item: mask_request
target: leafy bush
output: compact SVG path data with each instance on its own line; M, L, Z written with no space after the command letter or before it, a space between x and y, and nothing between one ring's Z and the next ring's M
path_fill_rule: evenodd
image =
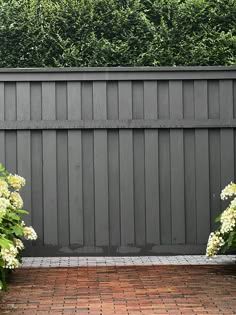
M0 67L46 67L97 66L138 66L157 65L162 66L185 65L228 65L236 63L236 0L104 0L0 0Z
M220 250L224 252L229 249L236 249L236 192L236 184L231 183L224 188L221 193L221 199L223 200L232 199L229 205L217 219L216 217L216 222L219 222L220 224L219 228L214 232L211 233L208 241L206 253L208 257L215 256Z
M24 245L21 239L22 236L27 240L34 240L37 238L37 234L32 227L27 227L21 217L22 214L27 214L28 212L22 209L23 205L23 201L18 191L25 185L25 179L18 175L9 174L5 169L1 163L0 166L0 289L6 290L6 282L8 273L12 270L19 267L21 262L21 252L24 248Z

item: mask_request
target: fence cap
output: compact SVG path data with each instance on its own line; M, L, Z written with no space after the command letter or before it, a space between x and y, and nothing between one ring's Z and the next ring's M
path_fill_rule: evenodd
M0 68L0 73L45 73L76 72L187 72L210 71L236 71L236 64L231 66L183 66L161 67L151 66L145 67L59 67L55 68L51 67L35 68Z

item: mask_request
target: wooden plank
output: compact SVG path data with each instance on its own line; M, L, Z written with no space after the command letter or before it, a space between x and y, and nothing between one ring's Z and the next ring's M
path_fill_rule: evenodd
M205 67L106 67L98 68L100 67L69 68L71 67L65 68L21 69L1 69L0 74L0 81L3 82L14 81L22 81L27 82L36 81L49 81L47 82L64 81L110 81L118 80L124 82L128 80L130 81L139 80L201 80L202 78L206 79L235 79L236 75L235 67L209 67L203 66Z
M170 202L171 198L171 193L170 186L171 188L170 177L170 134L169 130L160 130L159 133L159 171L159 189L160 201L159 199L160 207L160 241L162 245L171 244L171 206ZM169 83L161 81L158 84L158 115L159 119L170 119L169 89Z
M28 226L30 225L32 220L31 219L31 138L30 131L17 131L17 171L19 175L23 176L26 180L26 186L22 188L21 193L22 197L24 201L24 209L27 209L29 211L29 215L24 216L24 220ZM30 120L30 84L26 82L18 82L16 85L17 114L17 120Z
M4 121L5 117L4 118L5 108L5 102L4 83L1 83L0 81L0 121ZM0 149L1 147L0 154L0 164L1 162L4 166L5 164L5 133L4 131L0 131Z
M107 130L94 130L94 170L95 200L95 235L96 245L100 246L105 245L109 245L109 230L108 207L108 176L107 137ZM107 97L106 92L106 82L93 82L93 113L94 119L107 119L107 108L106 101Z
M170 130L170 151L171 173L171 208L172 230L172 244L185 244L185 202L184 179L184 158L183 135L183 130ZM170 81L169 84L170 110L170 118L175 119L179 119L183 118L183 100L182 89L183 89L181 81Z
M147 120L140 119L142 120L134 119L136 120L125 119L127 120L122 119L122 120L65 120L35 121L0 121L0 130L52 130L59 129L57 130L90 129L158 129L204 129L223 128L221 129L236 128L236 119L210 119L205 121L201 119L195 120L186 120L182 119L178 120L161 119L155 120L151 119Z
M50 130L51 131L43 131L43 173L44 215L44 244L51 245L58 245L58 231L57 200L57 172L56 155L57 151L56 146L56 131ZM55 83L51 82L42 82L42 118L45 120L52 120L56 118L55 90Z
M109 198L108 196L109 210L109 224L110 246L119 246L120 244L121 231L120 228L120 189L119 182L120 184L119 167L119 134L118 130L109 130L108 133L108 184L109 182L108 189ZM117 82L108 82L107 85L107 115L108 119L118 119L118 86Z
M81 130L68 130L68 162L69 170L68 168L69 176L69 208L70 230L70 243L83 245L83 206L82 183L82 147ZM67 82L68 98L68 119L74 120L81 119L81 82Z
M6 169L10 172L14 174L17 172L17 149L16 134L15 130L10 132L5 132L5 163ZM7 82L9 83L5 83L4 87L5 87L4 91L5 99L5 120L9 121L13 121L16 120L16 87L15 83L11 83Z
M93 132L85 130L82 134L82 149L83 181L83 197L84 219L84 246L94 246L95 242L95 229L94 190L94 143ZM89 82L83 82L81 87L82 95L82 119L92 119L93 108L92 105L92 84Z
M210 229L210 203L209 180L209 151L208 134L208 130L201 129L203 130L195 130L196 170L196 192L197 214L197 243L202 244L206 243L209 235ZM199 80L194 82L194 93L195 111L195 115L196 119L208 119L207 89L207 80Z
M160 220L159 197L159 171L158 166L159 162L158 155L158 130L144 130L145 142L145 189L146 199L146 240L147 244L160 244ZM150 82L144 81L144 119L157 119L157 81Z
M184 160L185 192L185 197L186 229L186 240L187 244L196 244L197 234L197 224L196 201L196 190L195 157L195 130L184 130ZM184 111L184 115L185 119L194 119L194 90L193 81L184 81L183 84L183 91Z
M57 202L58 224L58 241L59 245L65 246L69 245L69 204L68 179L68 137L66 129L61 131L57 131L57 194ZM67 86L65 82L56 82L56 96L57 120L63 120L67 119Z
M144 130L135 130L133 133L133 145L134 181L134 218L135 222L134 226L135 230L135 244L138 246L144 246L146 242L146 228L145 224L146 220L145 205L145 157L144 150L145 152L144 134ZM143 82L133 82L132 87L133 96L132 94L133 105L133 119L144 119L144 87Z
M209 176L210 180L210 204L211 226L211 230L215 230L218 224L215 223L215 218L220 214L221 208L220 196L221 186L221 182L220 149L220 130L214 129L209 131L209 164L210 164L209 168L210 172ZM214 119L220 119L220 113L219 90L219 80L208 80L208 106L209 118Z
M43 241L43 168L42 163L43 159L42 142L42 133L39 129L39 131L31 131L31 172L32 206L32 224L37 232L38 236L37 242L41 244ZM31 119L36 120L41 120L42 116L42 87L41 83L36 82L30 84L30 95L31 115Z
M120 196L121 218L121 245L126 246L124 245L134 244L134 202L133 179L133 138L131 130L120 130L119 133L120 155ZM132 89L131 82L127 81L125 82L119 82L119 119L132 119Z
M220 131L221 165L221 190L232 181L234 181L234 136L233 129L229 129ZM225 119L229 119L233 117L233 82L230 80L220 80L219 85L220 93L220 118ZM222 202L222 209L223 211L229 202Z

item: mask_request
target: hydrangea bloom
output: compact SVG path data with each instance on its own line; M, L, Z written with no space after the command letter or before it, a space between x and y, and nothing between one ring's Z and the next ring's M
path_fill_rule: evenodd
M23 232L23 234L26 240L35 240L37 239L37 235L35 231L32 227L24 227Z
M8 199L4 198L0 198L0 216L4 216L6 213L7 208L10 206L10 201Z
M17 192L11 192L10 195L10 201L13 206L17 209L22 209L23 205L23 201L19 193Z
M235 195L236 195L236 184L232 182L224 188L221 193L221 195L220 195L222 200L225 200Z
M10 194L10 191L8 190L8 186L7 182L6 182L2 180L0 180L0 197L8 198Z
M222 213L221 218L221 228L220 230L222 234L224 234L233 231L235 227L236 223L236 210L233 208L228 208Z
M207 246L206 255L209 257L215 256L220 249L224 244L225 243L223 238L219 231L215 231L217 232L212 232L209 237Z
M19 190L24 186L26 181L25 180L24 178L20 176L15 174L15 175L10 174L7 178L8 182L10 186L17 190Z

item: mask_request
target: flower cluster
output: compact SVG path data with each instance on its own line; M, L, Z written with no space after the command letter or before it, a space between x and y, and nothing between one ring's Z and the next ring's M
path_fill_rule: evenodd
M5 268L10 269L14 269L19 267L20 265L20 263L18 259L17 260L18 250L15 246L11 245L10 245L9 249L6 248L2 248L1 251L1 256L5 264Z
M216 231L218 232L212 232L209 237L208 241L207 248L206 252L207 256L215 256L220 249L224 244L224 240L221 235L220 232Z
M232 208L227 208L222 214L220 219L221 225L220 232L223 234L233 231L235 227L236 223L236 209Z
M216 231L211 233L209 237L206 251L206 255L210 257L211 256L215 256L223 246L227 249L231 247L234 242L234 237L236 242L236 197L230 203L229 207L225 210L223 212L220 216L218 221L220 221L220 228ZM221 193L221 199L224 200L231 198L236 195L236 184L232 182L224 188Z
M232 197L232 196L236 195L236 184L232 182L224 188L221 193L221 195L220 195L222 200L225 200Z
M18 191L19 189L20 191L21 187L25 186L25 184L26 182L24 178L20 176L15 174L15 175L10 174L7 178L7 180L10 186L14 188L14 189Z
M28 212L22 209L23 207L23 201L19 192L19 191L25 184L25 179L18 175L9 174L5 169L0 162L0 234L0 289L6 289L6 275L9 271L9 269L14 269L20 267L21 255L21 251L25 248L21 238L28 240L37 240L37 235L35 231L31 226L27 227L21 217L22 214L27 214Z
M32 227L24 227L23 230L23 234L25 239L28 240L35 240L37 239L37 235L35 231Z

